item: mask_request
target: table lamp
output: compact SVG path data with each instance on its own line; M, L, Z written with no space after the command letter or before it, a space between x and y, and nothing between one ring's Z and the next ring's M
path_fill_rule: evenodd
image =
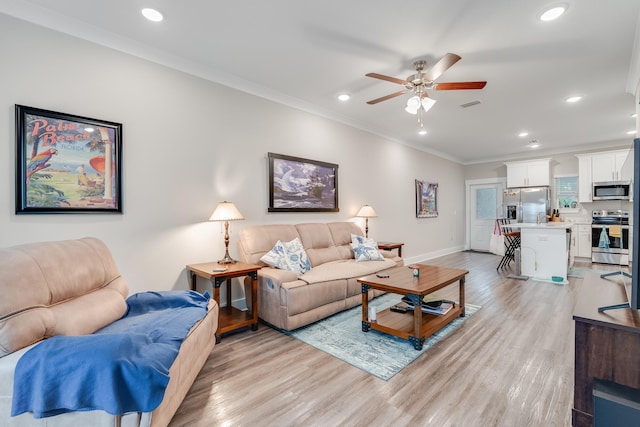
M218 261L219 264L225 264L234 263L237 261L230 257L228 250L229 242L229 235L228 231L229 227L229 221L240 220L244 219L243 215L239 211L232 202L223 201L219 203L208 221L224 221L225 231L225 257Z
M363 205L360 209L356 216L359 217L364 217L365 219L365 237L369 238L368 237L368 218L373 217L377 217L377 215L373 208L369 205Z

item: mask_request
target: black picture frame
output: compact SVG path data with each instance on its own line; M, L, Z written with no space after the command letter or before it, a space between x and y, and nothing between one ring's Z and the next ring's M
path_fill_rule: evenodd
M104 213L122 213L122 124L16 104L16 214Z
M268 212L339 212L338 197L338 165L330 163L268 152L269 172L269 203Z

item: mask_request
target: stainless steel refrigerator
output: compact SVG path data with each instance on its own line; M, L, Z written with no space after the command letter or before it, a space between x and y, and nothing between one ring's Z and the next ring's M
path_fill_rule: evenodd
M546 223L546 217L550 212L549 187L532 187L530 188L510 188L505 190L503 198L504 214L505 218L513 219L518 222L531 223L537 223L539 218Z

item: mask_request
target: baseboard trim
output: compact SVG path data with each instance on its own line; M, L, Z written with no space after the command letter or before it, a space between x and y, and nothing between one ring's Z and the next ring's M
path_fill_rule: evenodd
M438 250L438 251L431 252L415 256L404 258L405 265L423 262L432 259L455 253L464 251L465 249L464 245L447 248Z

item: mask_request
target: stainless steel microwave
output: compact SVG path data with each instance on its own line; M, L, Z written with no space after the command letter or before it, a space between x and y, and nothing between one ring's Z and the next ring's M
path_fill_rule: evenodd
M593 182L593 200L630 200L631 183L628 181L613 181L609 182Z

